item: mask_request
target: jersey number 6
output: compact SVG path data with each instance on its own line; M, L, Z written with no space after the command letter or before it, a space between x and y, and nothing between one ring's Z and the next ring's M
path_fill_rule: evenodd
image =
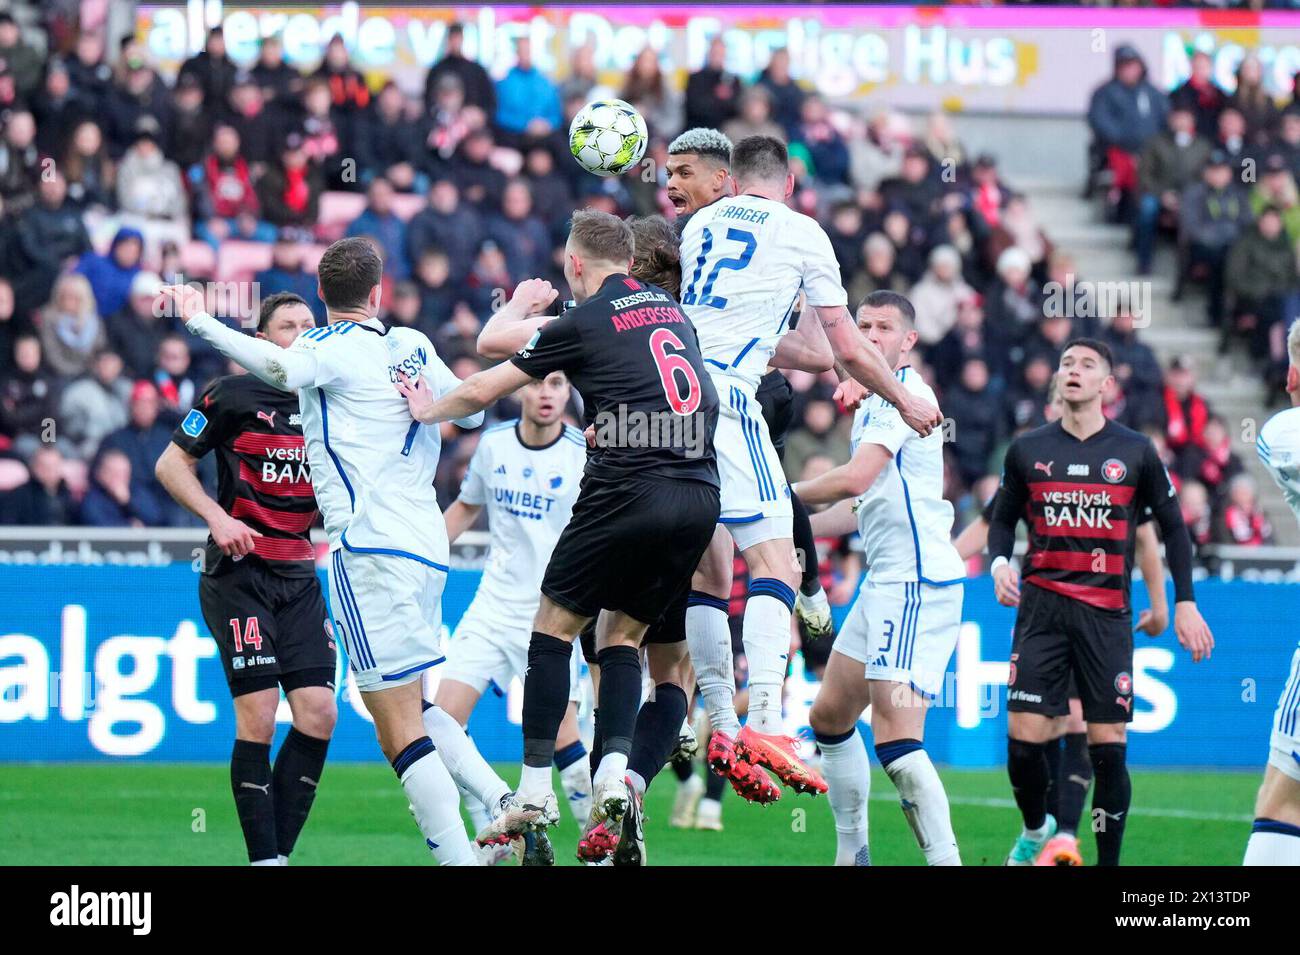
M673 412L682 416L694 413L699 407L702 396L700 382L696 372L687 359L680 352L686 348L681 340L669 329L659 328L650 335L649 346L660 376L665 395ZM685 381L685 394L681 391L676 372L680 372ZM669 345L677 351L668 352Z

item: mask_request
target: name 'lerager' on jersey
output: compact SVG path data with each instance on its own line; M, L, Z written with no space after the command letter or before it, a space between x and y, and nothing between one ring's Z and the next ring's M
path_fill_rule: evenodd
M732 374L757 386L783 334L789 330L789 320L801 288L809 306L835 307L847 305L838 263L826 233L815 220L773 200L751 194L721 199L693 214L682 234L680 254L683 276L682 305L695 326L706 363L711 371Z

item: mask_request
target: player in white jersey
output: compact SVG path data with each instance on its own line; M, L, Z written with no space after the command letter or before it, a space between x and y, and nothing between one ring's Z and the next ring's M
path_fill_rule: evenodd
M1275 713L1265 776L1257 797L1254 820L1244 859L1244 865L1300 865L1300 649L1299 645L1291 658L1289 674ZM1286 502L1300 521L1300 319L1290 326L1287 342L1290 361L1285 383L1293 406L1273 416L1261 429L1257 438L1257 453L1280 488Z
M492 685L504 691L514 678L524 680L533 621L539 603L541 581L555 543L570 517L588 455L583 432L561 420L571 392L566 375L559 370L520 389L521 418L492 426L483 433L456 499L444 513L451 543L487 509L490 540L483 575L476 594L448 645L434 702L436 707L465 727L482 694ZM570 673L570 705L557 737L554 760L571 810L579 825L585 825L590 812L591 782L587 756L576 718L581 689L581 650L575 642ZM488 824L491 809L471 798L467 806L477 831Z
M755 777L754 766L765 766L797 791L825 792L825 781L800 760L794 740L781 732L781 698L790 642L790 620L801 571L793 549L790 493L754 392L768 364L787 365L784 350L801 339L827 343L847 374L897 407L905 424L926 435L940 422L935 406L907 389L854 327L829 239L816 221L785 206L794 188L786 148L777 138L754 136L734 144L731 160L732 195L697 210L685 227L681 240L682 305L697 330L704 359L720 398L721 411L715 437L722 491L721 520L744 555L751 577L742 633L750 672L748 723L741 731L733 702L735 689L725 603L731 588L729 542L719 534L694 577L687 613L687 636L700 687L714 730L707 752L710 766L721 775ZM795 335L785 338L796 299L802 290L808 307Z
M478 864L459 816L459 797L453 775L487 803L503 804L507 791L483 791L500 783L459 727L431 741L422 718L421 681L423 671L443 661L438 638L448 554L446 530L433 486L440 448L439 432L414 421L394 384L399 373L423 379L431 389L443 394L459 384L425 335L412 329L387 329L378 319L383 263L368 239L344 239L327 249L318 268L318 292L327 307L329 326L301 335L289 349L242 334L205 313L202 292L182 285L166 287L162 296L183 317L189 329L266 382L286 391L298 391L313 487L330 543L329 594L335 630L343 640L358 690L375 723L379 744L401 781L428 847L441 864ZM457 422L468 428L482 423L481 413Z
M838 508L813 516L814 527L840 522L832 532L843 532L852 523L848 502L855 499L856 528L862 539L868 573L835 643L809 719L822 753L837 833L836 865L870 865L866 821L871 766L855 725L869 703L876 755L900 794L902 807L929 865L961 865L946 795L923 744L926 707L942 691L947 665L955 647L961 620L964 566L950 538L954 510L944 498L943 436L939 431L920 438L883 399L873 395L858 409L853 424L851 461L796 487L808 504L838 504ZM898 380L913 393L933 402L934 394L908 362L917 338L914 307L902 294L881 290L868 295L858 310L858 327L894 368Z

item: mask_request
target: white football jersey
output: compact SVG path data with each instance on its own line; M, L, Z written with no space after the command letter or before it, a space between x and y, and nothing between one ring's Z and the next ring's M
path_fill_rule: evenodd
M757 387L783 334L789 330L789 320L801 288L809 306L842 306L848 303L837 260L826 232L815 220L791 209L783 203L757 196L743 195L720 199L694 213L683 230L680 246L682 277L681 304L697 330L703 356L710 371L738 377Z
M855 414L852 433L853 453L865 442L887 448L894 458L857 503L856 514L870 581L876 584L919 582L940 586L965 579L964 565L950 539L954 509L944 497L943 433L939 428L923 439L903 421L897 410L877 394L864 401ZM909 391L938 407L937 397L916 371L905 365L894 374Z
M1257 454L1281 490L1285 501L1300 522L1300 407L1293 407L1276 414L1265 423L1257 437Z
M314 383L298 390L308 459L312 464L312 483L332 549L340 544L353 552L391 554L413 558L445 571L448 557L446 531L433 484L441 448L439 427L422 425L411 417L406 401L395 388L398 369L411 378L421 375L439 397L460 384L423 333L407 328L387 329L374 319L361 323L341 321L300 334L290 349L314 352L318 366ZM458 424L474 428L483 421L480 413Z
M487 507L490 540L484 573L470 610L529 632L540 598L541 581L558 538L571 517L587 457L587 446L581 430L565 424L558 439L546 447L527 447L518 437L517 420L497 424L483 433L460 489L459 499L466 504Z

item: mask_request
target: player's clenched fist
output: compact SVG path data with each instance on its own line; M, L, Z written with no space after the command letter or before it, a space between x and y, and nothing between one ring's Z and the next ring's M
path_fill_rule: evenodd
M850 377L840 382L833 396L833 400L837 402L847 411L854 412L871 393L867 388L856 380Z
M162 286L160 294L162 314L176 314L186 323L206 310L205 298L202 292L190 286L182 284Z
M511 299L511 304L521 309L525 316L529 316L539 314L557 298L558 292L549 281L541 279L527 279L517 285Z
M995 589L995 596L1000 604L1011 607L1018 607L1020 600L1019 575L1016 569L1008 563L997 568L993 573Z
M905 423L923 437L928 436L933 429L940 426L942 422L942 417L938 408L916 395L910 394L903 405L898 406L898 410Z
M243 557L253 552L255 545L254 538L265 536L241 521L228 515L224 515L208 525L215 544L226 556Z

